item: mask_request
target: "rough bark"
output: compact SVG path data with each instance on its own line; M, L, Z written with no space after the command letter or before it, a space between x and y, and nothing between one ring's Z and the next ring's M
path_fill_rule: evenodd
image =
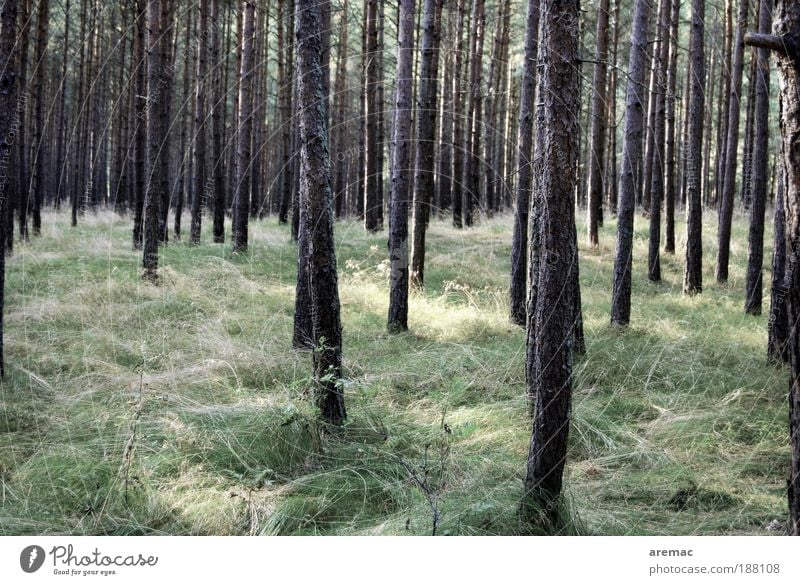
M628 73L625 131L623 142L622 167L620 172L618 209L617 238L615 255L611 315L611 324L619 326L627 326L630 320L631 298L631 275L634 217L634 210L636 199L638 168L641 163L645 99L645 81L647 64L648 22L651 9L649 0L636 0L634 7Z
M191 213L190 244L199 244L202 230L202 214L207 202L207 178L208 174L207 161L206 93L208 86L208 44L202 40L197 46L198 54L196 86L194 113L194 183ZM208 28L210 9L209 0L200 0L199 11L199 29L201 37Z
M691 34L689 51L691 64L691 74L688 118L688 142L686 146L686 171L687 231L686 258L683 289L685 295L693 295L702 292L702 154L704 122L705 62L704 38L705 0L692 0Z
M243 32L241 42L242 50L238 102L238 116L236 180L233 204L232 241L234 252L246 252L248 245L248 226L250 205L251 169L251 152L253 128L252 104L254 65L255 2L244 0L240 9L244 11Z
M517 178L511 260L511 273L509 299L510 305L510 318L513 323L524 327L527 320L526 304L527 300L526 286L528 271L528 222L531 198L533 145L534 105L536 89L538 36L540 7L539 0L529 0L526 25L525 49L522 73L518 116L516 170Z
M437 115L439 44L442 0L424 0L424 8L422 13L423 31L420 41L421 61L420 65L418 109L416 120L416 140L417 138L415 169L410 276L411 285L419 289L424 287L426 232L434 196L434 162Z
M675 206L677 182L676 145L676 134L677 122L676 115L677 65L679 43L678 38L680 14L680 0L672 0L670 44L667 72L666 117L665 176L664 198L665 226L664 252L668 254L675 254Z
M295 31L299 88L299 101L302 105L299 118L301 152L300 177L300 200L308 215L307 229L310 241L309 270L312 295L313 332L315 349L313 353L318 402L323 420L334 425L342 424L346 417L342 383L342 343L336 261L333 233L333 218L330 158L328 148L328 130L324 100L319 99L323 92L322 65L323 45L322 36L322 9L320 0L297 0L296 9Z
M607 115L608 111L606 90L607 72L609 9L609 0L600 0L597 16L595 61L593 75L592 92L589 164L589 183L587 212L588 218L587 225L589 246L595 246L599 245L598 227L601 221L604 183L604 153L606 137Z
M14 119L17 108L17 72L14 66L5 66L0 69L0 242L5 242L7 225L5 220L8 206L8 199L14 178L12 174L15 140L18 121ZM5 0L0 13L0 63L13 64L17 59L17 38L16 29L18 6L18 0ZM4 376L5 367L4 356L4 323L5 253L0 253L0 377Z
M769 145L768 141L769 121L769 48L757 48L755 107L754 114L754 129L752 159L752 204L750 210L750 222L748 236L748 261L746 273L745 298L745 314L760 315L762 310L763 250L765 211L768 185L768 172ZM770 33L772 22L772 0L761 0L759 14L759 33L766 34Z
M393 154L389 233L390 287L387 329L391 334L408 330L409 247L408 238L408 198L412 177L410 154L411 140L411 118L413 83L412 72L414 52L415 14L415 0L400 0L395 101L393 131Z
M543 256L538 273L537 298L534 312L529 321L527 335L527 388L536 400L536 410L524 484L525 492L523 511L528 520L557 520L565 464L571 407L574 296L563 292L571 288L578 259L575 247L574 214L579 125L579 67L578 20L579 4L577 0L544 0L541 4L541 25L539 55L539 93L542 127L537 134L542 140L536 188L547 212L542 214L540 231Z
M648 279L653 282L660 282L661 278L660 256L661 216L665 173L664 146L666 127L666 94L667 90L666 69L668 64L671 0L660 0L657 30L658 40L653 61L655 65L653 87L655 87L653 141L651 180L649 187L650 197L650 220L648 262Z

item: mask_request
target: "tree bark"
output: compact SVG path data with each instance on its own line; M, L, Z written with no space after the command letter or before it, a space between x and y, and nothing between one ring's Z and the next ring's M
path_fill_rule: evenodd
M704 123L705 63L704 46L705 0L692 0L692 25L689 51L691 63L691 74L689 104L689 119L686 167L687 231L686 259L683 290L687 296L702 293L702 154Z
M527 388L536 400L536 410L524 484L523 514L529 520L557 521L566 456L571 406L572 380L572 350L575 312L574 296L563 292L572 286L578 258L575 247L574 214L579 125L579 58L578 25L579 2L575 0L543 0L541 4L541 29L539 41L539 93L542 127L538 133L542 140L536 183L542 204L548 212L542 214L540 226L542 261L539 267L536 304L528 324L527 337ZM539 252L530 246L529 255Z
M388 319L387 329L391 334L408 330L409 247L408 238L408 194L410 190L412 169L410 157L412 96L415 19L415 0L400 0L395 102L393 130L393 154L389 233L390 287ZM429 1L432 5L431 0L426 0L426 15ZM431 27L435 23L431 17Z
M411 285L418 289L424 288L426 232L434 196L435 144L437 115L439 43L441 20L442 0L424 0L424 8L422 13L423 27L421 42L421 59L419 79L419 105L416 121L417 127L416 136L417 140L413 204L413 218L410 277ZM395 124L399 123L396 117Z
M207 179L208 175L207 160L207 129L205 124L207 111L206 104L206 92L209 84L207 77L208 44L203 40L203 36L208 27L210 8L209 0L200 0L199 9L199 24L200 40L197 44L198 55L194 120L194 184L191 213L190 243L196 245L200 243L202 224L202 214L207 202Z
M0 71L0 242L5 242L7 225L6 218L8 211L8 199L14 180L11 170L13 166L12 161L15 151L16 132L19 121L15 119L17 110L18 88L17 72L14 66L4 66ZM5 0L0 13L0 64L14 64L17 60L17 24L18 0ZM0 377L4 377L4 323L3 319L5 294L5 253L0 253Z
M342 385L342 344L336 260L333 232L331 169L328 147L327 115L323 100L322 57L324 53L322 27L322 3L329 0L296 0L295 31L300 103L299 118L301 151L300 162L300 200L308 215L307 228L310 240L309 270L312 295L313 332L315 349L313 353L318 402L323 420L336 426L344 422L346 414Z
M533 145L534 107L536 88L540 7L539 0L529 0L527 13L525 47L521 84L518 121L516 169L517 178L516 191L516 205L514 215L514 227L512 243L510 291L509 296L511 322L524 327L527 321L527 297L528 253L528 222L531 200Z
M760 315L762 310L763 248L765 212L768 182L768 168L769 146L768 140L769 120L769 48L757 48L756 85L754 119L754 133L752 157L752 201L748 241L748 261L746 275L745 298L745 314ZM761 0L759 12L759 33L766 34L771 31L773 0Z
M596 247L599 243L598 226L601 221L604 183L604 152L606 137L607 115L608 111L607 104L608 98L606 92L608 45L609 0L600 0L597 16L595 62L593 74L593 91L592 95L589 164L589 183L587 215L588 244Z
M250 204L251 170L252 154L251 149L253 128L252 107L254 64L255 8L255 1L243 0L241 8L244 12L243 35L240 41L242 49L238 102L238 116L236 180L233 205L232 240L234 252L246 252L248 245L248 227Z
M634 210L636 199L638 168L641 163L645 99L645 83L647 65L648 23L651 8L649 0L636 0L634 7L628 73L625 132L623 142L622 166L620 174L617 233L612 296L611 323L618 326L627 326L630 320L631 296L631 274L634 220Z

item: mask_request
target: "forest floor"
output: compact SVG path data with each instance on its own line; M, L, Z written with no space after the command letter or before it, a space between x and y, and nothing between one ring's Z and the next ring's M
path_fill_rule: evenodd
M519 534L517 511L530 436L524 385L524 331L507 323L507 295L512 219L504 215L462 232L434 219L429 234L425 293L411 296L410 334L387 335L387 234L367 235L357 222L336 223L343 320L348 423L342 433L320 436L309 391L310 355L291 350L296 254L287 229L272 218L251 225L251 252L232 257L229 245L171 243L161 250L161 283L156 287L139 279L140 256L131 249L130 222L105 211L70 229L68 214L44 214L42 235L16 248L8 264L5 329L7 374L0 390L0 534L430 534L436 509L439 534ZM564 534L780 534L786 514L785 484L789 458L787 420L788 371L766 364L767 318L742 314L747 243L745 219L735 219L730 283L714 284L716 214L708 212L704 232L704 293L694 299L681 295L683 255L662 256L663 284L646 281L647 223L637 216L631 327L621 332L608 325L615 223L607 220L598 250L586 250L581 225L581 274L587 354L575 362L573 412L566 488L571 519ZM770 284L771 234L767 232L765 296ZM679 250L686 225L678 223Z

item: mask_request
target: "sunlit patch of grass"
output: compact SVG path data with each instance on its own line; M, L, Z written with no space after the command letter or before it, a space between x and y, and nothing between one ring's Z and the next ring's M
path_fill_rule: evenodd
M424 292L411 293L409 333L386 334L387 288L386 233L366 235L358 221L336 223L343 324L348 424L334 434L317 424L312 392L310 354L291 350L296 250L288 229L272 217L252 224L250 251L233 256L229 244L213 245L207 229L199 247L172 241L161 249L161 279L156 287L139 280L140 254L131 249L130 220L104 212L88 215L73 229L66 214L45 213L42 235L18 246L8 261L6 320L7 377L0 386L0 533L9 534L431 534L436 519L436 534L524 534L518 513L531 426L524 380L525 334L507 322L512 217L500 215L469 230L455 230L447 220L431 220ZM562 534L731 534L776 533L772 527L785 516L784 484L788 457L785 417L786 371L766 364L766 318L742 315L746 225L743 216L735 219L730 283L714 284L715 218L704 225L704 294L693 299L681 295L684 225L679 221L677 255L662 255L663 283L646 280L647 224L636 217L632 325L622 332L608 324L616 222L607 216L598 249L583 249L584 227L579 225L587 354L575 360L573 413L562 524L543 529Z

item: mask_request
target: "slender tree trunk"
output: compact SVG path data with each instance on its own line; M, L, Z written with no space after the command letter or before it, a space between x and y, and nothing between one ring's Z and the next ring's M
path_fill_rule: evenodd
M223 17L222 8L222 0L212 0L211 7L211 61L213 69L210 75L211 99L210 107L212 111L211 120L213 130L211 144L212 153L211 158L209 184L213 184L213 243L225 243L225 212L226 208L225 167L224 162L226 154L223 148L223 142L222 138L225 132L223 116L227 99L227 93L223 87L222 73L219 69L220 61L220 29Z
M209 172L207 161L206 92L209 85L208 80L208 44L204 39L205 33L208 29L209 24L210 4L209 0L200 0L199 9L199 23L200 39L197 44L198 54L193 135L194 135L194 183L191 214L190 243L196 245L200 243L203 211L207 202L207 179Z
M44 88L47 73L46 60L48 40L49 10L49 0L38 0L38 13L37 36L35 54L34 93L34 131L33 135L34 155L34 164L32 214L32 226L34 235L41 235L41 209L44 199L44 193L47 186L45 178L47 169L50 162L46 154L47 148L44 138L46 130L45 125L45 102L46 98Z
M689 105L689 121L686 166L687 231L686 260L683 291L686 295L699 294L702 290L702 171L701 163L702 157L704 114L705 70L704 40L705 0L692 0L692 25L689 51L691 62L691 75Z
M644 86L647 64L648 24L651 7L649 0L636 0L634 6L628 73L625 131L623 142L622 167L620 174L616 252L615 256L611 314L611 324L619 326L627 326L630 320L631 298L631 275L634 217L634 211L643 139L644 110L646 97Z
M665 200L665 233L664 252L668 254L675 254L675 205L677 184L677 164L676 131L677 127L676 106L678 47L678 40L680 13L680 0L672 0L669 60L667 67L666 122L666 136L665 157L666 161L664 194Z
M655 90L653 140L651 182L649 186L650 196L650 220L648 266L648 279L653 282L660 282L661 278L660 258L661 212L664 189L664 147L666 127L666 94L667 90L666 69L668 65L670 22L672 0L660 0L657 30L658 40L653 59L655 65L653 86Z
M589 186L587 212L588 218L588 242L591 247L599 245L598 227L602 213L604 157L605 140L607 122L606 118L608 110L607 105L608 98L606 91L608 44L609 0L600 0L597 17L595 62L593 76L593 89L591 111L591 130L589 170Z
M543 156L537 165L536 187L548 212L541 216L540 234L542 250L547 250L539 267L536 302L529 320L527 334L527 388L536 401L536 410L524 484L523 512L527 519L547 523L558 519L560 495L566 458L572 394L572 346L575 300L573 295L563 293L572 287L578 259L575 245L574 214L579 125L579 85L578 0L542 0L541 5L541 28L539 48L539 79L542 128L537 132L543 141L536 151ZM528 251L532 255L540 252L531 246Z
M475 209L480 206L480 185L481 167L480 154L482 123L482 96L481 92L482 82L482 57L485 28L485 0L473 0L472 13L472 21L470 41L470 76L466 123L467 127L464 144L463 195L463 220L464 226L469 227L473 226Z
M367 108L366 117L365 154L366 169L365 174L365 186L364 211L365 229L369 232L378 232L381 228L381 219L383 202L379 198L379 175L377 151L379 147L378 140L378 109L380 105L378 101L378 78L379 74L378 59L378 0L366 0L367 14L366 82L366 102Z
M242 55L239 79L237 149L236 179L233 204L232 239L234 252L246 252L248 245L248 227L250 203L252 139L253 126L252 109L255 21L255 1L242 0L240 8L244 13L242 36L240 40Z
M756 49L757 65L754 122L754 135L752 157L752 170L753 176L751 213L748 240L748 261L746 275L745 300L745 314L760 315L762 310L763 248L765 211L768 182L768 169L769 145L768 141L769 119L769 50L764 48ZM772 27L772 0L760 0L758 33L768 34Z
M393 154L389 236L390 278L390 287L388 321L387 329L391 334L408 330L409 247L408 238L408 195L412 178L412 172L410 156L413 71L415 15L415 0L400 0L399 29L397 56L396 86L393 131ZM433 0L426 0L426 15L428 3L433 4ZM430 25L435 26L431 13Z
M516 201L511 259L510 300L510 319L514 323L523 327L527 321L526 298L528 267L528 222L531 200L533 145L534 107L536 88L540 7L539 0L529 0L527 15L524 59L523 64L519 105L516 166L517 181L516 188Z
M463 68L464 36L466 13L466 0L458 0L457 9L456 42L454 74L452 80L452 90L454 95L453 118L453 164L452 177L453 181L452 200L453 226L460 229L463 225L463 199L464 187L462 182L463 178L464 158L465 154L463 150L464 138L463 92L462 82Z
M333 235L333 220L330 160L328 150L327 110L317 105L324 88L322 58L324 52L322 28L322 4L329 0L297 0L295 31L299 87L301 163L300 170L300 200L308 216L306 226L311 242L309 260L315 350L313 354L315 376L318 388L317 397L323 420L334 425L343 424L346 413L341 381L342 377L342 343L335 249Z
M162 35L161 4L172 0L147 0L147 94L146 114L147 136L147 184L144 205L143 256L143 278L153 281L157 279L159 234L159 209L162 198L161 190L163 186L162 177L163 170L160 158L163 154L161 150L166 131L159 113L161 109L160 100L164 100L168 96L160 95L162 70L160 46L162 42Z
M15 150L12 136L18 122L15 118L17 110L17 72L13 66L5 66L0 69L0 242L5 242L7 225L6 218L8 211L8 199L14 179L10 173ZM17 27L18 0L6 0L3 4L0 13L0 64L14 64L19 56L14 53L18 50ZM3 319L5 294L5 253L0 253L0 377L4 377L4 323Z
M411 270L411 285L420 289L424 287L426 232L434 195L434 175L435 163L434 159L438 92L439 41L441 21L442 0L423 0L424 8L422 13L423 27L421 42L421 61L419 81L419 107L417 115L417 141L415 169L416 175L414 183ZM399 121L395 117L395 125Z

